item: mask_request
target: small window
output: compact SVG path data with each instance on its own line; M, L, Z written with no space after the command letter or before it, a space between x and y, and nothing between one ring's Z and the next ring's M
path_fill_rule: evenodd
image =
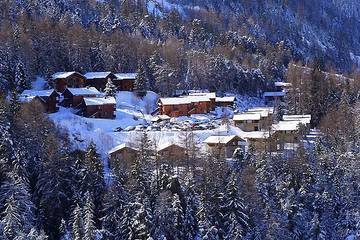
M254 129L254 131L259 131L259 130L258 126L255 126Z

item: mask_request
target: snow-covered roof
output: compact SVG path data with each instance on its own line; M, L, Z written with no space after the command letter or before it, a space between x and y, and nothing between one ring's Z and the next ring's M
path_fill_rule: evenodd
M283 120L294 120L307 119L311 119L311 115L283 115Z
M264 92L263 96L266 97L281 97L285 96L286 93L284 92Z
M234 115L233 120L236 121L254 120L260 120L261 118L261 114L259 113L240 113L242 114L238 114Z
M105 97L100 98L96 97L98 98L84 98L84 101L86 106L97 105L110 105L108 104L115 105L116 103L116 101L114 97L109 97L105 98Z
M270 112L270 111L265 109L261 110L262 109L250 109L246 112L249 113L256 113L260 114L262 118L265 118L269 116Z
M300 125L303 122L297 121L279 121L278 123L273 125L272 128L273 130L278 131L294 131L298 130Z
M106 78L112 73L110 72L89 72L84 75L87 79L99 79Z
M252 131L250 132L244 132L243 134L243 138L248 139L266 139L270 137L270 133L267 131Z
M189 96L205 96L209 98L210 99L216 99L216 93L214 92L189 92Z
M191 104L191 101L189 99L185 98L179 98L174 97L170 98L160 98L159 101L160 101L162 105L176 105L187 104Z
M66 78L76 73L81 75L80 73L73 71L69 72L58 72L53 74L52 77L54 79L59 79Z
M157 151L159 152L164 150L172 146L177 146L175 147L183 148L183 147L179 145L174 143L168 143L170 142L166 143L162 145L160 145Z
M234 102L235 100L235 96L231 96L227 97L216 97L216 102Z
M85 95L101 95L101 93L94 87L90 87L88 88L67 88L74 96Z
M274 112L274 107L252 107L254 108L250 108L246 111L249 112L259 112L266 111L270 114L273 114Z
M47 90L25 90L21 93L20 97L33 97L37 96L42 97L49 97L54 91L54 89L51 89Z
M276 82L274 83L276 87L290 87L293 85L291 83L283 82Z
M207 140L202 141L207 144L227 144L233 140L233 139L237 137L236 135L230 135L228 136L211 136L206 139Z
M311 120L311 115L283 115L283 120L286 121L297 121L302 122L300 123L307 125L305 124L310 124Z
M192 90L178 89L180 90L175 90L175 95L180 96L180 95L184 95L188 94L189 95L194 94L198 94L209 93L209 90L205 89L190 89Z
M116 79L117 80L124 80L135 79L137 77L137 73L117 73L116 75L115 73Z
M188 96L184 96L180 98L185 98L189 100L189 101L193 103L198 102L209 102L211 101L209 97L206 95L190 95Z
M109 154L111 154L118 151L126 148L130 148L136 151L137 151L137 148L136 148L130 144L128 143L124 143L122 144L121 144L111 149L108 153Z

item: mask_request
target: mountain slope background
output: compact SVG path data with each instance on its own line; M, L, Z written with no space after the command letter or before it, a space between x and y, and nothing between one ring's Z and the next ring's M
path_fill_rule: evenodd
M300 61L305 64L321 61L325 69L348 74L358 67L360 62L360 25L359 21L360 3L348 0L340 1L294 1L288 0L274 1L232 1L151 0L99 1L47 0L13 1L7 0L0 3L1 39L0 87L5 91L14 88L17 68L23 68L29 82L37 76L48 77L55 71L75 70L80 71L136 71L143 68L153 90L168 93L177 88L214 88L219 91L233 90L252 95L258 94L271 85L273 81L286 80L286 70L290 61Z

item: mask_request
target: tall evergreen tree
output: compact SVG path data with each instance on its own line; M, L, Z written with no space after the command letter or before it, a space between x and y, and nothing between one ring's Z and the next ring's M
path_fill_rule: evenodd
M104 90L105 96L106 97L116 97L116 87L113 83L111 79L109 78L107 82Z
M224 219L225 221L224 225L225 239L241 239L245 237L249 227L249 218L244 204L244 200L240 197L236 179L236 174L233 172L226 187L226 190L224 198L224 203L222 207L222 211L224 215Z
M30 199L30 195L27 188L22 179L18 178L14 172L11 172L7 181L2 185L0 195L0 201L4 207L1 215L2 217L0 222L3 228L2 238L7 239L14 239L22 234L26 234L30 232L31 229L34 225L35 218L34 217L34 206Z
M137 74L135 81L135 89L138 91L147 91L145 90L149 89L147 76L146 75L145 67L144 67L143 63L140 63L138 67Z
M88 192L86 192L85 197L86 202L83 208L84 218L84 235L83 239L87 240L91 240L95 239L95 235L96 235L95 231L96 229L95 224L94 205L91 194Z
M24 90L30 88L29 80L28 80L26 75L24 66L21 60L19 60L16 66L15 73L15 80L16 90L19 94L20 93Z
M74 209L72 213L72 235L74 240L82 240L84 236L84 226L83 213L81 208L79 204L77 204Z

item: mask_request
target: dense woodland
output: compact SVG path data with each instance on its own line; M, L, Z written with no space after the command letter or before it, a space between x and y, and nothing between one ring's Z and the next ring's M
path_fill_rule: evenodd
M251 12L264 12L268 4L263 1L242 1L240 6L231 1L224 1L222 6L217 8L212 1L171 1L190 5L211 6L205 10L187 9L186 15L178 10L165 11L159 3L162 14L155 14L147 9L146 1L56 1L51 0L15 1L0 1L0 134L0 239L64 239L343 239L351 234L360 238L360 167L360 104L360 80L350 61L340 57L340 52L327 55L311 47L303 51L301 47L290 44L292 40L300 38L297 34L281 35L283 18L271 18L261 14L252 17ZM37 76L49 77L53 73L61 70L130 72L138 71L143 81L140 87L153 90L165 95L182 88L205 88L258 96L266 89L271 89L273 81L286 80L293 84L282 110L297 114L312 114L312 127L318 127L324 134L312 149L302 147L289 157L262 152L236 153L234 162L227 162L221 155L211 154L199 155L197 139L191 131L183 133L182 140L187 149L187 159L157 159L154 152L155 142L144 133L138 140L141 154L134 163L121 162L112 166L113 177L109 180L104 179L103 162L93 143L84 151L73 148L65 130L55 126L35 103L18 105L17 94L28 87ZM321 9L323 15L337 15L326 2L320 1L295 6L293 1L270 1L274 9L297 10L306 22L315 23L315 14L308 8ZM333 45L351 49L355 46L347 33L338 38ZM355 13L338 17L339 23L356 24ZM336 75L335 70L348 70L347 77ZM322 30L336 28L323 20ZM264 30L263 34L253 31L259 26ZM360 28L355 28L352 33L356 37ZM274 33L272 39L264 29ZM302 66L309 59L308 67ZM282 2L284 8L276 8Z
M35 103L19 106L16 101L2 101L0 115L1 142L0 147L1 170L0 175L1 190L0 195L1 217L0 228L3 239L203 239L342 239L351 234L359 236L359 184L360 180L359 157L359 104L342 100L323 117L319 125L324 135L312 149L300 148L291 156L274 155L264 152L236 152L233 163L227 161L217 153L199 155L197 139L191 131L182 133L182 141L187 150L187 159L160 159L155 156L155 142L144 133L138 140L141 152L135 162L118 162L111 166L113 175L110 181L104 182L103 163L93 143L84 151L72 149L64 129L57 129Z

